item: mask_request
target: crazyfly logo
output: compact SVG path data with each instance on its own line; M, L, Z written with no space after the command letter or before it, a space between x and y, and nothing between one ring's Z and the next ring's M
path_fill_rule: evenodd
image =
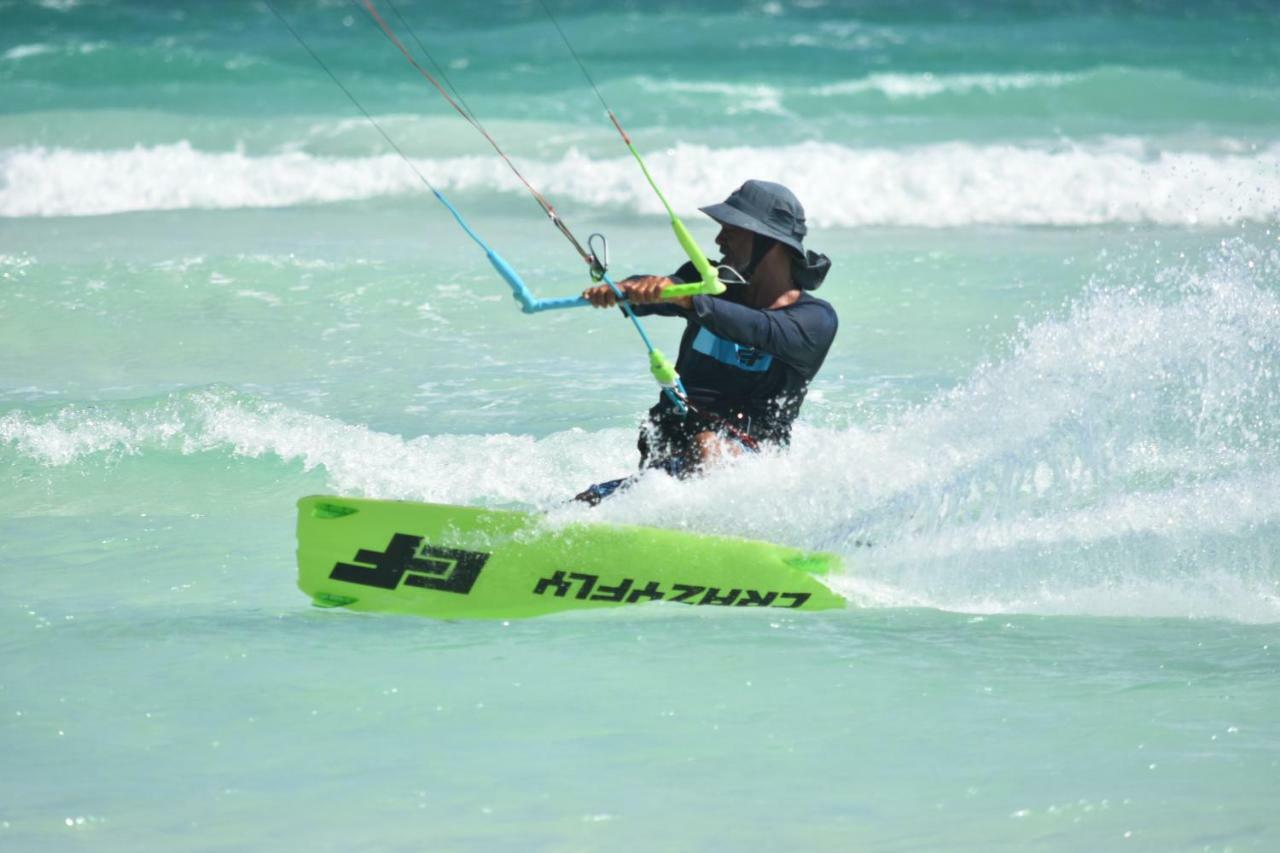
M337 562L329 577L334 580L391 590L397 589L403 579L404 585L466 595L470 592L480 572L490 555L486 553L435 547L425 544L422 537L396 532L384 552L359 549L355 556L355 564Z

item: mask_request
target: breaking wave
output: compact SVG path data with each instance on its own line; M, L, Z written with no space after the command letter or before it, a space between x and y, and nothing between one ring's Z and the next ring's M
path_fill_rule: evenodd
M952 142L901 149L848 147L824 143L754 148L716 148L683 144L647 157L659 183L682 190L674 196L681 214L694 214L698 203L725 195L746 175L785 180L804 200L816 227L899 226L950 227L976 224L1078 226L1123 223L1217 226L1245 221L1264 221L1280 214L1280 144L1257 150L1223 141L1214 153L1160 150L1141 138L1119 138L1087 144L1047 144L1040 147ZM54 148L16 148L0 153L0 217L86 216L138 211L274 207L341 202L407 194L422 189L415 176L395 156L323 157L297 152L252 157L240 151L206 153L184 143L101 151ZM593 158L572 149L559 160L523 163L527 176L553 197L645 215L661 215L660 204L629 158ZM464 156L415 161L432 183L453 193L520 193L524 191L496 157Z
M170 463L183 457L215 456L283 462L297 475L323 468L329 489L342 493L437 502L549 506L566 499L567 482L585 484L614 475L623 461L622 431L595 433L573 430L538 439L522 435L441 435L407 438L303 411L225 388L178 392L157 401L70 405L43 416L15 410L0 417L0 462L36 462L49 471L87 465L91 469L126 467L131 461ZM299 481L284 479L283 489L296 489ZM198 496L198 505L209 501L207 489Z

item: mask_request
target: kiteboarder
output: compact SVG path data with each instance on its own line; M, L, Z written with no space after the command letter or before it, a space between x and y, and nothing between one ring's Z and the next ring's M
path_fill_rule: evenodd
M830 304L809 294L821 284L830 269L830 259L802 246L807 229L803 207L792 191L777 183L749 179L723 202L700 209L722 226L716 241L722 254L721 271L741 279L719 296L699 295L663 300L663 293L669 286L699 279L692 263L686 263L671 276L634 276L617 284L637 315L674 316L686 321L675 368L686 386L685 412L666 394L650 410L638 441L641 468L657 468L681 479L700 472L719 459L768 445L786 446L810 382L820 369L837 331L837 315ZM583 297L599 308L618 304L614 287L604 284L585 289ZM596 504L632 478L592 485L576 499Z

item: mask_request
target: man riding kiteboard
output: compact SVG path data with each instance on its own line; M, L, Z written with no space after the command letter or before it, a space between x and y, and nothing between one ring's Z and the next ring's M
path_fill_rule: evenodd
M749 179L722 203L699 209L721 225L716 241L724 257L720 265L738 272L742 280L718 296L700 295L663 300L664 289L699 277L691 261L669 276L634 276L617 284L637 315L679 316L687 321L676 364L687 394L685 412L666 394L650 410L638 441L641 468L657 468L681 479L700 472L720 458L767 445L786 446L808 386L822 365L838 328L833 306L808 294L819 287L831 267L828 257L802 247L807 230L803 207L792 192L780 184ZM594 505L635 479L623 478L591 486L575 498ZM607 283L586 289L582 296L598 308L617 305L617 294Z

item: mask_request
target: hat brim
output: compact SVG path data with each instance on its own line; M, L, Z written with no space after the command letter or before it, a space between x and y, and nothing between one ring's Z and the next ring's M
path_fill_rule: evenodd
M725 203L719 203L698 209L714 220L723 224L736 227L769 237L791 248L803 256L805 251L801 243L790 235L786 234L751 216Z

